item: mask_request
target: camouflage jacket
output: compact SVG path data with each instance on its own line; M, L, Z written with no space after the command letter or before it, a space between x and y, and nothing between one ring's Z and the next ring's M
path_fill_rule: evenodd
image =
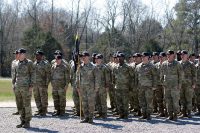
M196 64L196 71L197 77L196 81L200 81L200 64L198 64L200 63ZM197 85L200 85L200 82L196 82Z
M157 81L157 85L163 85L163 80L161 76L161 65L163 65L159 62L155 64L156 69Z
M99 84L98 86L98 81L97 77L95 73L95 66L90 63L86 64L82 63L76 73L76 88L80 88L80 90L82 86L88 86L90 88L94 88L92 89L99 88L100 86Z
M115 88L115 89L130 89L131 87L131 68L125 63L122 65L116 65L118 66L114 67L113 72L113 81ZM122 86L127 86L127 88L122 87L122 88L120 87Z
M137 84L135 84L139 87L140 86L144 86L156 88L157 86L157 79L156 70L155 66L151 63L150 62L146 64L142 63L138 64L136 67L136 80Z
M135 87L136 85L136 65L137 67L136 63L130 63L129 65L131 69L130 68L131 73L130 71L131 77L131 87Z
M58 86L56 85L61 86L68 86L68 85L70 81L70 70L68 66L67 66L63 63L62 63L59 65L58 65L55 63L54 63L51 68L51 84L54 86Z
M33 64L33 83L36 85L43 85L48 86L48 85L50 81L51 66L50 65L46 60L42 60L39 62L35 61Z
M17 61L16 67L15 68L14 75L16 76L16 80L15 85L17 87L29 87L33 85L33 63L32 61L28 59L24 59L23 61Z
M189 61L185 61L187 62L180 61L181 66L182 64L183 74L183 80L182 78L184 84L185 83L192 83L190 84L195 85L196 83L196 78L197 74L196 73L196 69L195 65L191 62Z
M110 72L106 65L102 64L100 65L96 65L95 68L96 66L95 73L97 76L98 81L97 81L99 85L100 88L105 87L103 88L108 87L110 80Z
M179 62L175 60L171 62L170 62L167 60L166 62L165 60L161 66L161 77L163 80L164 85L169 86L167 85L174 86L182 85L183 73L182 67L180 63Z

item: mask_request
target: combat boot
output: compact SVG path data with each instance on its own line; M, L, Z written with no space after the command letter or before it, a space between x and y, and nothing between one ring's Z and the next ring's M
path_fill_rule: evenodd
M89 124L93 124L94 123L92 118L89 118L88 122Z
M15 127L17 128L22 128L22 127L25 123L25 121L21 121L21 123L20 124Z
M169 118L168 116L167 120L173 120L173 112L169 112Z
M26 121L22 127L25 128L30 128L30 122L28 121L27 123Z
M118 119L123 119L124 117L124 115L122 114L120 114L119 117L115 118Z
M89 118L86 118L84 119L79 123L85 123L89 122Z
M60 111L54 111L54 114L53 112L52 116L56 116L60 115Z
M177 113L174 113L173 116L173 121L177 121Z
M35 112L37 113L33 114L36 116L41 114L42 112L42 110L39 110Z
M186 110L182 110L181 115L178 117L181 118L188 117L187 113L186 115Z
M19 112L16 112L11 115L19 115Z
M189 110L187 116L189 117L187 118L192 118L191 111Z
M147 120L151 120L151 116L150 113L147 113L147 119L146 117Z
M199 116L200 114L200 107L198 107L198 111L193 115Z
M142 113L142 116L138 118L138 120L147 119L147 114L146 113Z
M65 110L61 110L59 114L59 116L64 116L65 112Z

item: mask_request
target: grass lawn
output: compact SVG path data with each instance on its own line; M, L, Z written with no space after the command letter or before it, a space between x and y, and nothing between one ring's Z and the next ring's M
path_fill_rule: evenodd
M10 101L15 100L14 94L12 88L11 79L8 79L0 78L0 101ZM69 85L67 92L67 100L71 100L72 98L72 90L70 86ZM48 88L49 100L52 100L52 96L51 91L52 93L52 88L50 84ZM33 95L32 98L33 100Z

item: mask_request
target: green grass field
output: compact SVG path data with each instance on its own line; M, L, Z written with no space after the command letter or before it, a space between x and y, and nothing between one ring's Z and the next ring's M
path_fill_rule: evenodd
M15 100L15 98L12 88L11 80L10 79L6 79L0 78L0 101L10 101ZM67 91L67 100L71 100L72 98L72 91L70 85ZM48 88L49 100L52 100L52 96L51 91L52 93L52 88L50 84ZM33 100L33 95L32 98Z

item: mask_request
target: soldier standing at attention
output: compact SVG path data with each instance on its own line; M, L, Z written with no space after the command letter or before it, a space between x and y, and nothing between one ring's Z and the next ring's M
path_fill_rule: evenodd
M50 73L51 69L50 65L47 61L43 59L43 55L44 55L43 51L38 50L35 54L36 58L36 60L33 64L33 89L35 101L36 105L38 109L38 112L34 115L37 115L46 116L48 104L48 85L50 81Z
M182 50L181 52L181 56L182 60L181 59L180 63L182 66L184 75L183 77L182 86L180 92L180 97L181 109L182 115L179 117L186 117L191 118L192 102L193 95L196 83L196 70L194 63L190 62L189 59L188 52L186 50Z
M120 116L116 119L128 119L128 114L129 92L130 88L131 74L131 68L124 62L125 56L123 53L118 53L117 55L119 62L119 63L113 70L113 81L115 88L116 99L117 107L119 115Z
M96 92L97 92L99 87L97 84L98 82L95 75L95 66L91 63L89 59L90 55L87 51L84 51L82 54L83 57L82 58L83 63L80 66L79 70L77 70L76 79L76 87L79 93L80 93L80 97L82 102L83 108L84 120L81 121L81 123L88 123L92 124L93 123L93 119L95 107L95 98Z
M151 116L150 116L152 112L153 104L152 106L153 98L153 88L154 90L157 86L156 71L156 70L155 66L151 63L150 64L149 57L149 53L145 52L143 52L142 55L142 63L138 64L136 68L136 80L138 88L138 91L139 103L142 110L142 116L138 119L144 119L151 120Z
M19 55L19 59L15 68L16 81L14 87L15 87L16 97L18 102L19 100L19 110L21 122L22 123L16 126L18 128L24 127L22 128L29 128L30 126L30 121L32 117L31 104L31 99L33 83L32 81L33 71L33 65L32 61L26 58L26 50L23 48L22 48L18 50Z
M165 101L166 99L168 114L169 112L169 117L166 119L173 120L177 121L177 113L179 112L179 108L180 90L181 88L183 75L181 74L183 73L181 64L177 61L175 59L175 55L174 51L170 50L167 51L167 56L168 60L164 61L161 66L161 78L163 79L164 87Z
M15 89L14 85L16 81L15 68L19 59L19 55L18 50L14 50L16 51L12 53L15 54L15 60L13 60L11 66L11 70L12 84L13 91L15 95L16 106L17 108L17 112L13 113L13 115L19 115L19 101L16 101L19 99L16 98Z
M103 55L99 54L98 53L95 57L96 67L95 72L98 77L99 81L98 79L99 88L96 94L96 96L98 100L96 105L97 105L97 109L99 116L97 116L97 117L105 119L106 117L107 119L107 91L106 91L108 87L108 84L110 80L110 77L108 68L102 63Z
M70 81L70 70L68 66L66 66L66 64L62 62L62 56L58 55L56 57L56 61L51 68L51 75L52 93L54 103L55 111L53 114L53 116L63 116L65 114L66 100L66 91L68 87L68 85Z
M200 114L200 82L196 82L195 95L196 101L197 105L196 103L197 108L197 112L194 114L199 116ZM196 65L197 76L197 80L195 81L200 81L200 54L196 57L198 57L198 63Z

